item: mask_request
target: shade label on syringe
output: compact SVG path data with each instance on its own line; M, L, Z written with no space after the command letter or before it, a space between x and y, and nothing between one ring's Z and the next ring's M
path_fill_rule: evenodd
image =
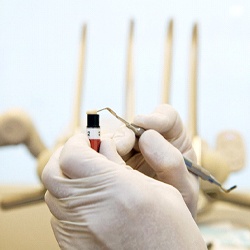
M87 135L89 139L100 139L100 128L89 128L85 129L87 130Z
M92 148L98 152L99 151L100 143L101 143L100 138L100 132L99 119L99 115L97 114L87 114L87 127L86 129L87 135L89 139L91 148Z

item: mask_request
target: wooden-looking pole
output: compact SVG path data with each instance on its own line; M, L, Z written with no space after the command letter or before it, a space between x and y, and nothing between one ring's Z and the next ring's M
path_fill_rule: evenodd
M188 124L188 128L192 138L193 138L198 135L197 128L197 76L198 56L198 28L196 23L193 27L192 33L192 37L190 55L190 62L189 83L189 112L188 117L189 119Z
M134 81L133 62L133 55L134 35L134 22L132 19L130 22L129 37L128 41L127 60L126 77L125 96L125 119L128 121L132 121L134 117L135 110L135 106L134 95L135 97L134 90Z
M164 50L164 59L163 78L162 97L162 103L170 103L170 93L171 73L172 65L173 37L173 20L170 20L170 21L168 25L166 34Z
M86 39L87 25L85 24L82 29L81 41L80 46L79 61L78 68L78 72L76 86L75 101L73 113L73 122L72 126L74 131L79 128L81 127L81 112L82 96L83 86L84 76L86 48Z

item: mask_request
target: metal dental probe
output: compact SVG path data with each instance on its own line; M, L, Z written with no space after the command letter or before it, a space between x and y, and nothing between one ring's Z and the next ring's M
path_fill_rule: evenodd
M236 185L235 185L228 189L223 188L221 184L214 176L210 174L210 172L197 164L192 162L192 161L184 157L183 156L186 167L189 171L198 176L202 179L209 182L214 184L220 187L221 191L222 190L226 193L228 193L237 187ZM145 131L145 129L130 123L125 120L121 117L116 114L111 108L107 107L104 108L96 111L99 112L105 110L107 110L118 119L123 123L130 129L133 131L138 139Z

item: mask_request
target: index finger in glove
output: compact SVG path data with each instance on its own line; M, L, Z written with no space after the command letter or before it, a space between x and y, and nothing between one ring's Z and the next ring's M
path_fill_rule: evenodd
M183 125L179 115L175 109L171 106L167 104L162 104L164 105L159 105L154 111L153 113L146 115L139 115L135 117L134 122L136 125L145 129L153 129L162 134L165 138L169 140L174 139L179 136L183 129Z
M114 143L115 141L116 148L118 152L121 156L125 156L127 154L133 149L135 142L135 135L133 131L129 129L125 126L121 126L114 134L113 137Z

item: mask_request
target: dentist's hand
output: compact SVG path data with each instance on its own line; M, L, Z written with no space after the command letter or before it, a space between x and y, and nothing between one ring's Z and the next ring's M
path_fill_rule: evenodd
M83 133L73 137L52 156L45 168L42 177L44 184L48 190L45 199L48 206L53 216L52 225L56 239L62 249L146 249L207 249L198 228L179 191L172 186L151 178L129 167L117 153L115 145L111 139L102 140L99 154L90 148L88 139ZM139 143L143 153L152 166L159 160L159 167L165 168L165 162L169 157L163 161L155 148L161 149L166 147L166 142L159 134L153 131L146 131ZM178 150L171 150L171 169L176 165L181 169L185 169L179 156ZM179 181L182 176L184 184L189 182L189 177L184 170L176 171L170 169L171 176ZM159 175L161 178L165 179L165 174ZM152 143L148 145L149 136Z
M183 125L179 115L170 105L164 104L158 106L152 114L136 116L133 123L145 129L146 130L137 142L134 135L134 134L130 129L123 127L114 134L113 139L115 140L117 149L119 153L129 166L143 173L160 181L171 185L180 191L184 200L193 216L194 218L196 216L198 196L199 192L199 185L198 178L187 170L183 157L184 156L196 163L196 156L190 139Z

